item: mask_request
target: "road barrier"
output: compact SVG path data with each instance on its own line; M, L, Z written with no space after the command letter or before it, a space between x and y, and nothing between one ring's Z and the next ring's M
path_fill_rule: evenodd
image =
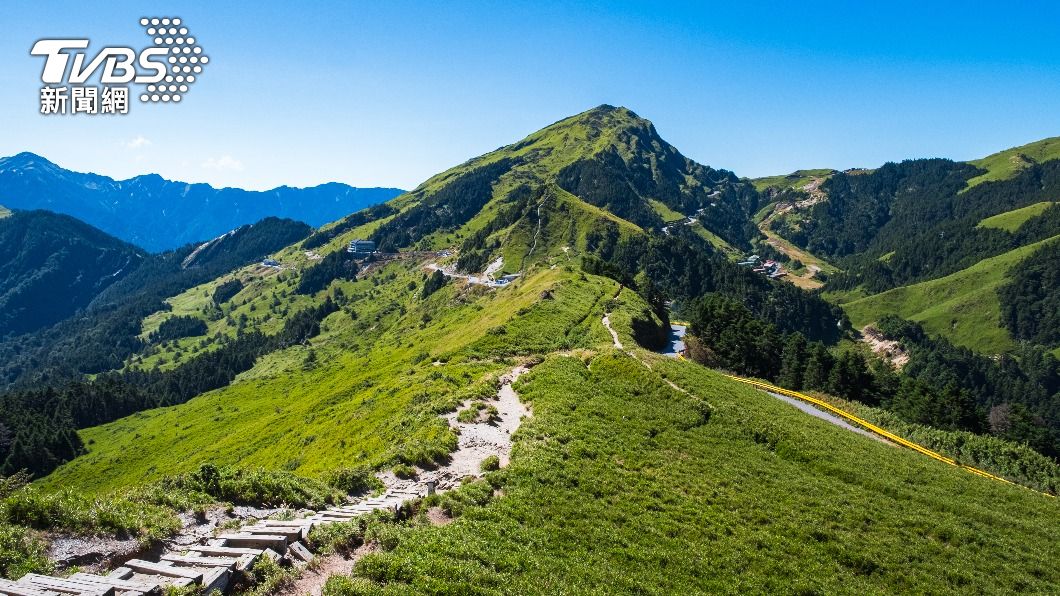
M807 402L852 422L888 440L918 452L934 459L964 470L976 475L1023 488L1053 498L1054 495L1035 490L971 466L964 465L953 459L896 435L863 419L848 413L822 400L805 394L790 390L757 380L726 374L727 378L747 384L763 390L788 396Z

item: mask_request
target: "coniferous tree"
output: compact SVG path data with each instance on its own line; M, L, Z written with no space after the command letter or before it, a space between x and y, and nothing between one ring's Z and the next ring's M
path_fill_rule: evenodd
M777 381L782 386L795 390L803 389L803 379L806 367L807 353L807 341L801 333L796 332L789 335L783 350L780 370Z

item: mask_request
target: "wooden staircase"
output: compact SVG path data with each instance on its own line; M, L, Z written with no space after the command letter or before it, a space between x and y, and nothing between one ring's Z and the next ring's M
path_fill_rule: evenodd
M225 592L234 573L249 570L263 557L277 561L283 558L297 562L307 563L314 557L303 543L314 526L349 521L376 510L398 510L405 502L423 496L416 491L393 489L378 497L366 499L356 503L336 506L293 520L263 520L208 540L207 544L182 547L180 551L166 551L155 561L132 559L106 575L75 573L66 578L28 574L16 581L0 579L0 595L21 596L52 596L83 595L102 596L160 594L169 586L201 585L204 593L214 591Z

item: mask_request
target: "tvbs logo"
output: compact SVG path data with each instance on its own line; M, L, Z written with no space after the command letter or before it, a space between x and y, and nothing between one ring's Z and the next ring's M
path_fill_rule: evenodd
M84 52L91 42L87 39L41 39L33 45L30 54L45 57L41 78L44 85L40 91L40 113L45 115L60 114L127 114L131 95L129 84L140 85L139 100L145 103L179 103L210 60L180 18L144 17L139 22L153 42L152 46L137 51L127 47L104 47L91 58ZM98 75L100 86L85 84Z

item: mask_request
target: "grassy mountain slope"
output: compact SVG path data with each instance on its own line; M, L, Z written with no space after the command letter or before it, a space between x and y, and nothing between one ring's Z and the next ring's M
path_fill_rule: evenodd
M1012 178L1030 165L1060 158L1060 137L1052 137L998 152L986 157L968 162L972 165L984 170L986 172L968 180L969 188L985 182Z
M302 345L265 359L240 382L177 407L144 413L83 433L91 452L42 481L45 486L98 490L138 483L213 461L244 466L281 467L316 476L335 466L428 459L452 449L455 439L436 416L463 398L494 389L492 379L520 354L545 358L517 388L534 412L516 434L511 466L490 478L504 496L480 482L465 488L463 515L450 526L399 531L394 552L368 556L357 567L359 576L386 584L386 591L448 592L471 588L507 591L773 591L795 589L823 591L957 591L989 585L1000 591L1048 591L1060 582L1055 565L1060 514L1056 501L1020 488L993 482L839 429L690 362L671 361L633 348L652 369L615 350L599 318L608 310L626 347L634 347L630 320L645 304L607 279L558 268L538 268L513 287L491 293L448 286L423 301L407 284L421 277L414 265L395 263L343 288L359 315L354 323L343 310L325 321L326 330L312 341L319 365L305 372ZM669 387L666 379L691 392L688 396Z
M557 122L513 144L471 160L431 178L400 199L401 214L395 220L404 233L376 234L376 241L398 246L417 241L440 229L451 230L467 225L466 231L473 232L486 226L497 213L525 201L525 189L552 184L591 205L644 229L663 227L664 222L705 210L701 217L704 227L733 245L747 245L755 230L748 220L759 199L751 186L725 170L717 170L691 161L660 137L651 122L624 108L602 106ZM457 231L433 235L428 244L436 248L448 247L461 241ZM458 197L487 199L467 214L451 208ZM491 197L476 197L486 182L491 183Z
M351 299L349 306L324 320L322 333L305 346L294 346L266 357L232 385L171 408L153 410L81 433L89 452L44 479L46 486L76 486L93 491L154 480L163 475L194 469L205 460L277 468L315 475L342 465L430 461L455 447L455 438L437 414L483 386L490 390L489 379L504 367L503 357L593 345L607 338L600 326L588 328L587 321L599 321L605 301L617 292L616 283L596 277L589 281L562 269L540 271L500 293L449 286L425 300L408 287L424 277L415 264L395 263L364 279L335 286ZM306 355L313 349L317 365L306 369ZM273 296L261 294L251 300L266 304ZM276 277L257 282L284 285ZM540 298L547 289L553 298Z
M752 179L752 183L760 193L770 187L785 188L793 188L800 189L814 180L818 178L823 178L833 174L836 170L825 168L820 169L801 169L786 175L776 175Z
M1060 553L1057 502L1020 488L988 482L926 458L842 430L688 362L653 360L652 371L625 354L608 349L592 357L551 356L517 386L535 412L519 431L511 466L489 479L504 495L491 498L492 487L481 482L465 488L463 516L443 527L424 526L398 535L393 552L368 555L355 566L356 581L332 580L340 595L375 584L385 593L450 593L468 591L519 593L843 593L992 591L1051 591L1060 579L1054 560ZM691 396L673 390L664 378L690 390ZM703 419L703 401L714 407L708 421Z
M336 468L366 465L379 469L444 462L458 440L441 415L463 400L495 393L499 375L519 364L537 365L516 387L534 413L515 433L511 466L446 497L450 513L463 513L450 526L397 527L380 542L393 552L368 555L357 565L359 587L392 592L808 592L959 591L987 585L999 591L1050 591L1060 584L1058 504L1028 490L984 479L829 425L696 364L663 358L639 348L636 340L661 324L644 295L681 287L687 297L722 290L783 321L800 316L836 330L836 318L790 286L767 282L713 254L695 230L652 231L666 218L704 210L703 230L737 246L748 240L735 218L750 226L758 195L736 176L690 162L659 139L650 123L621 108L605 106L552 125L516 143L437 175L369 218L356 214L325 228L327 233L274 252L280 268L247 265L169 297L167 306L137 320L143 338L176 315L202 320L206 334L152 345L125 361L126 370L175 369L247 332L279 333L309 309L334 304L314 331L259 357L230 384L171 407L154 409L78 432L88 451L36 483L44 489L75 488L98 494L198 468L201 463L282 469L317 478ZM438 288L429 283L427 265L466 263L465 271L477 272L498 257L522 276L506 287L491 289L453 279ZM355 278L339 273L308 289L301 283L345 258L345 243L359 236L404 250L392 260L364 263ZM212 299L220 284L238 278L243 287L222 301ZM602 319L607 312L626 351L616 351Z
M984 353L999 353L1013 348L1013 340L999 322L1000 308L997 289L1005 283L1008 271L1041 247L1060 240L1059 236L1013 250L998 256L986 259L968 268L941 278L895 289L842 304L843 308L855 326L860 327L870 323L885 314L893 314L922 323L927 331L947 338L956 344Z
M993 228L1003 230L1012 233L1016 232L1025 223L1029 220L1044 213L1047 209L1057 204L1053 202L1044 201L985 218L978 223L977 227Z

